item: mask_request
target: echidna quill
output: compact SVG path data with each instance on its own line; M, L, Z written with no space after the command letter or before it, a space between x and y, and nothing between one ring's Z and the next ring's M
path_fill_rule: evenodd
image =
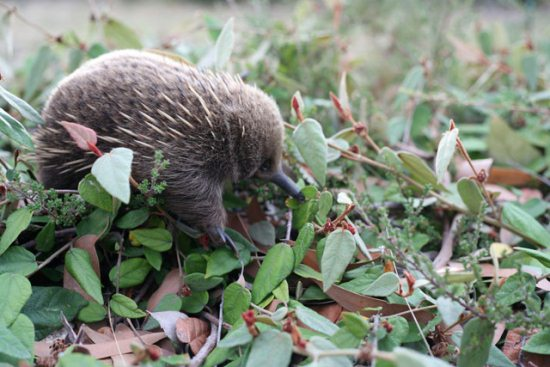
M223 183L227 178L236 181L255 176L274 182L296 198L302 198L298 188L282 171L283 125L282 118L274 100L258 89L246 84L238 77L227 74L199 70L163 56L146 52L125 50L109 53L88 62L61 81L43 110L44 125L35 136L40 179L47 188L75 188L93 164L95 157L92 153L80 150L71 140L59 121L75 122L92 128L98 135L98 149L107 152L116 147L127 147L135 152L131 175L139 181L149 177L154 163L154 152L160 149L171 163L161 176L168 184L164 194L166 209L188 225L203 229L216 243L229 240L223 229L227 217L222 204Z

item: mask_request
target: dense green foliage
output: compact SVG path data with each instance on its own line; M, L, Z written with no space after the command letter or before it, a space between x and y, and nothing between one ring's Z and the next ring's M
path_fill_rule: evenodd
M92 20L94 32L85 39L71 31L59 36L45 34L44 45L21 63L14 63L3 49L1 65L9 65L0 86L0 216L0 361L13 364L22 360L44 366L104 365L96 359L115 359L122 353L131 361L158 366L204 363L208 366L347 366L360 365L393 366L514 366L519 357L537 364L550 354L550 204L550 39L535 19L535 7L515 5L526 21L522 25L476 20L473 9L461 2L299 1L288 24L270 20L264 13L248 20L204 18L210 44L153 44L156 51L200 67L240 74L275 98L286 120L285 158L296 177L306 200L285 199L283 192L257 180L227 185L224 202L230 218L227 230L239 250L206 247L203 235L174 221L162 208L163 172L170 164L158 151L150 179L135 183L130 174L134 152L122 146L100 157L76 190L47 190L36 180L31 131L43 122L38 112L58 81L86 61L116 48L143 48L143 35L105 14ZM9 37L9 21L19 13L9 10L2 19L1 37ZM50 347L43 339L61 328L66 333ZM103 334L84 326L95 323ZM65 127L78 136L79 126ZM168 337L171 343L152 345ZM131 331L144 330L138 338Z

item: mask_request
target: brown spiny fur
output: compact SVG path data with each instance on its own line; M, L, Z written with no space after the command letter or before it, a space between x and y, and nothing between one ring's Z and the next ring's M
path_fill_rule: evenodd
M98 133L98 148L105 153L116 147L127 147L135 151L132 169L133 177L140 181L150 176L155 150L161 150L171 163L161 176L169 184L164 194L167 208L187 223L203 229L222 227L225 221L225 212L222 205L222 184L227 178L235 181L252 176L267 161L267 175L280 167L283 133L282 117L274 101L257 88L244 84L240 78L227 74L199 70L153 53L124 50L110 53L88 62L63 80L51 96L43 111L44 125L35 136L40 179L49 188L76 188L79 181L89 170L96 157L92 153L79 150L59 122L64 121L74 122L93 128Z

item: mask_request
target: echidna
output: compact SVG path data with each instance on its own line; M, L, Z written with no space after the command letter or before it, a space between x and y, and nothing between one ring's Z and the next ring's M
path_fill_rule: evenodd
M223 182L227 179L234 181L256 176L276 183L294 197L301 197L298 187L282 172L283 124L280 113L274 101L262 91L243 82L238 76L199 70L164 56L148 52L129 50L108 53L86 63L62 81L52 94L43 111L44 125L35 136L40 181L48 188L76 188L78 183L89 170L96 157L92 153L80 150L71 140L59 121L75 122L92 128L98 135L98 149L107 152L116 147L127 147L134 151L132 174L138 181L148 178L154 163L154 151L161 150L170 163L161 178L168 183L164 194L166 208L185 223L203 230L216 240L225 240L223 229L226 217L222 202Z

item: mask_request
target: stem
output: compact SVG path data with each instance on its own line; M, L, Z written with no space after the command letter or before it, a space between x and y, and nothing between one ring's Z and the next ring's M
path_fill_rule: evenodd
M55 252L49 257L45 260L31 273L27 275L27 278L29 278L36 273L46 266L58 256L72 246L72 241L70 241L62 247Z

